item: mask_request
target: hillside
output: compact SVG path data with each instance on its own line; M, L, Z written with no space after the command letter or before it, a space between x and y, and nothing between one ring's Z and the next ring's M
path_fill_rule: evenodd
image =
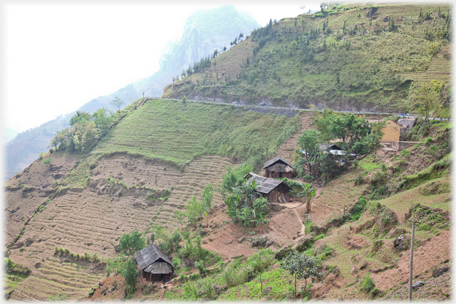
M110 103L116 96L128 104L142 96L155 97L161 96L164 87L171 82L173 77L178 75L191 64L203 57L212 55L215 50L221 51L224 47L230 48L229 43L241 33L248 34L259 25L250 15L241 13L233 6L227 6L199 11L189 16L184 27L183 35L178 42L169 42L160 59L160 70L150 76L138 80L111 94L94 98L76 110L92 113L103 107L113 111L118 109ZM19 134L7 144L6 149L7 160L6 164L5 181L25 168L43 152L47 151L50 140L55 136L56 132L68 127L70 118L76 113L72 112L45 123L40 126Z
M28 298L45 299L56 294L56 289L63 284L69 298L79 298L81 290L89 290L93 283L88 281L75 283L67 280L68 273L55 271L44 271L60 260L62 267L87 267L86 271L99 278L104 274L104 264L76 259L66 255L55 254L55 247L68 249L71 255L97 254L101 259L114 256L116 243L122 234L135 230L146 231L158 224L170 228L176 228L178 224L173 218L175 211L182 210L193 195L200 197L202 190L207 183L218 183L226 169L242 161L258 163L261 157L268 157L287 139L299 130L301 122L298 115L290 118L281 115L265 114L228 106L149 99L135 110L141 100L136 101L124 111L127 115L87 154L77 154L60 151L45 155L8 181L6 187L6 215L7 221L6 246L11 246L9 250L11 260L31 269L31 274L11 293L11 298L21 299ZM221 202L220 194L214 193L214 201Z
M200 220L196 229L189 225L191 236L202 235L202 249L209 250L221 258L214 263L210 258L204 259L206 265L203 271L192 264L192 257L179 259L177 252L173 254L176 271L175 277L164 288L161 282L151 283L137 280L136 291L128 296L134 300L262 300L294 300L294 278L280 266L280 262L292 248L315 258L321 262L322 279L311 284L303 279L298 280L298 299L326 300L330 301L355 300L407 300L408 275L411 227L410 218L420 219L421 223L416 226L414 248L414 283L422 281L425 285L413 291L413 298L422 301L450 300L453 296L450 270L452 266L451 251L451 182L449 144L450 125L436 123L428 132L423 134L419 143L405 150L394 152L380 148L352 165L346 172L323 187L319 187L317 196L313 203L311 215L305 213L305 205L296 197L291 203L271 204L267 223L256 227L244 227L239 223L233 222L224 203L218 204L210 211L208 217ZM124 299L123 280L114 275L102 280L92 295L85 299L100 300ZM385 179L380 185L389 189L382 194L375 191L379 188L378 177L385 174ZM303 111L300 115L305 130L309 113ZM291 137L278 149L284 151L291 145ZM179 251L184 253L189 245L183 240ZM119 289L114 288L113 281L118 281ZM364 181L357 182L359 175ZM184 235L185 229L178 229ZM302 289L307 285L307 291Z
M449 7L445 5L412 5L408 4L352 5L331 5L322 13L300 15L294 18L286 18L255 31L246 39L231 49L212 60L212 64L201 72L200 69L164 89L163 98L181 98L185 96L191 100L218 101L305 108L312 104L322 109L324 103L334 109L367 112L390 112L413 111L408 95L422 83L437 79L450 85L451 47L448 38L450 28Z

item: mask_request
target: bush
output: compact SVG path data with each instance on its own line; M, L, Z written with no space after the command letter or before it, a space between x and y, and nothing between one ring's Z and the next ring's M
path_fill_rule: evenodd
M369 292L373 289L375 288L375 283L373 279L368 275L369 276L364 277L360 284L360 288L362 291Z
M425 146L429 146L429 145L433 139L432 137L427 137L429 138L426 138L425 142Z
M367 204L367 201L362 195L355 204L350 211L351 219L353 221L357 221L363 213Z
M52 157L51 157L47 158L47 159L43 161L43 164L50 164L52 160Z
M325 237L325 234L321 234L315 237L314 238L313 240L316 241Z
M364 183L363 174L359 173L361 174L358 174L355 180L355 185L360 185Z

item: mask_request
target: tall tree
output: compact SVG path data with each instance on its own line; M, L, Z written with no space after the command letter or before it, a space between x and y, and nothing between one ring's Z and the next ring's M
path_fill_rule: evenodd
M124 101L118 97L115 97L110 103L116 107L116 109L117 107L119 112L121 107L124 105Z
M440 99L441 92L443 87L443 83L439 81L433 80L430 82L426 83L419 88L416 92L412 93L411 98L410 98L414 107L418 112L420 114L424 116L426 122L431 115L435 112L437 113L441 108Z
M314 187L313 189L312 183L308 184L302 184L303 191L301 191L298 195L298 197L301 197L305 198L307 205L306 212L309 213L311 212L311 202L314 197L315 197L316 193L316 189Z
M295 298L297 294L297 287L296 280L304 278L305 280L305 287L307 287L307 280L309 277L313 281L320 278L324 275L318 271L319 266L316 259L305 254L300 254L296 251L292 251L287 257L280 262L280 266L284 269L289 271L290 275L294 276Z

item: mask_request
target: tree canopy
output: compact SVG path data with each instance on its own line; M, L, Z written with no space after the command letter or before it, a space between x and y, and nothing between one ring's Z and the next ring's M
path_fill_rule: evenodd
M145 241L141 234L136 230L130 233L124 233L119 240L119 245L118 249L123 253L129 256L133 256L136 252L144 248L145 248Z
M319 266L316 258L307 255L303 253L301 254L293 250L286 258L280 261L280 266L284 269L289 271L290 275L293 275L295 279L295 297L297 292L296 287L296 279L306 279L305 287L307 285L307 278L311 278L312 281L319 279L324 275L318 271Z

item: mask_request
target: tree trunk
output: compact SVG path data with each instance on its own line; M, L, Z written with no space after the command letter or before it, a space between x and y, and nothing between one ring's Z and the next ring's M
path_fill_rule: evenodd
M307 208L306 213L310 213L311 211L311 201L307 199L307 207L306 205Z
M296 272L295 274L295 278L294 276L295 282L294 281L295 289L295 297L296 299L296 294L297 292L296 287L297 289L296 282Z

